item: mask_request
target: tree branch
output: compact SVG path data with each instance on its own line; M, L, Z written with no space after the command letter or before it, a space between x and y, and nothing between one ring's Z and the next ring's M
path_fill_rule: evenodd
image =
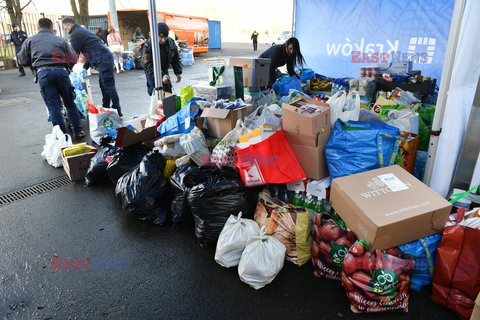
M77 8L76 1L74 0L70 0L71 5L74 16L77 17L79 16L79 13Z
M24 5L21 9L22 12L24 8L25 9L30 3L32 3L33 0L29 0L27 3L27 4Z

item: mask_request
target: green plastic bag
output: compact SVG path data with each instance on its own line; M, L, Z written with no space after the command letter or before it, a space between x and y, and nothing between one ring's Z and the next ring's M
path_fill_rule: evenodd
M428 147L430 138L430 132L432 127L435 110L435 105L418 104L413 110L419 114L419 136L420 138L418 150L424 151L428 151Z
M401 110L407 107L403 105L384 105L386 106L382 106L380 112L378 116L382 119L385 119L387 116L389 111L392 110Z
M193 87L194 86L190 85L186 87L180 89L181 105L181 107L185 106L187 101L191 100L193 97L194 96Z

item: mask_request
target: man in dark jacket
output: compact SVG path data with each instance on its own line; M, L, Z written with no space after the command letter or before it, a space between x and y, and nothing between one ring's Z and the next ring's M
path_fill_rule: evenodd
M86 135L82 130L79 112L75 103L75 95L74 88L70 81L66 68L71 68L77 60L78 56L64 39L55 35L53 31L53 23L50 19L42 18L38 22L38 26L39 32L25 41L18 55L19 63L26 66L30 65L36 70L42 96L51 116L53 125L59 125L63 132L67 133L66 125L62 116L60 96L67 110L69 118L73 128L75 139L81 139Z
M27 34L23 31L20 28L17 24L13 23L12 24L13 31L10 36L10 40L11 44L15 46L15 49L17 57L17 63L18 61L18 53L20 52L22 45L25 41L27 38ZM25 72L23 67L22 64L18 63L19 65L19 69L20 75L18 76L25 76Z
M177 83L181 81L182 68L180 62L178 51L174 40L168 37L169 33L169 27L164 23L158 23L158 29L160 49L160 53L162 72L163 80L162 78L164 92L172 92L172 86L168 72L169 67L172 67L177 78ZM156 86L155 85L153 63L153 55L152 51L151 38L143 44L142 61L147 81L147 91L150 97Z
M112 104L112 108L116 109L121 117L122 115L119 99L115 85L115 81L113 69L114 61L112 53L105 45L102 40L89 30L81 27L71 18L66 18L62 20L63 27L71 35L71 44L76 53L78 54L82 53L87 60L87 63L83 66L87 71L91 64L99 70L99 84L102 92L103 100L103 107L110 108L110 101Z
M258 38L259 32L258 34L255 29L251 36L251 40L253 41L253 46L255 52L257 50Z

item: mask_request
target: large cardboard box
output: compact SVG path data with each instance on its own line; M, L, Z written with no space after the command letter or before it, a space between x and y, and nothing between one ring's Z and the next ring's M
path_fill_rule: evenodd
M285 133L286 138L293 150L301 166L305 173L307 178L318 180L329 176L326 159L324 153L326 142L328 139L328 135L318 133L316 137L298 135L289 133Z
M82 154L70 156L64 156L62 151L62 161L63 167L66 173L71 181L81 180L85 178L87 172L92 158L97 152L90 152Z
M207 119L208 131L209 136L221 139L230 131L235 128L237 120L241 119L243 120L247 114L247 106L239 108L233 109L205 108L200 116Z
M117 136L115 142L115 147L126 147L149 140L155 138L158 134L156 126L151 126L147 127L146 124L148 119L148 115L144 115L135 119L123 122L123 127L117 129ZM135 131L133 131L126 127L130 125L134 127Z
M480 320L480 293L477 297L472 314L470 318L470 320Z
M315 137L319 134L327 136L327 141L331 131L330 112L329 105L320 101L308 98L302 98L291 104L282 104L283 117L282 115L283 122L282 125L285 132L293 134Z
M253 88L265 87L269 85L269 76L271 59L260 58L233 57L229 59L229 65L231 66L242 67L243 71L243 85L247 87L255 87Z
M369 246L370 250L378 249L383 250L416 240L442 231L449 215L452 205L401 167L395 165L349 176L333 179L330 198L332 206L335 210L359 239L365 239Z

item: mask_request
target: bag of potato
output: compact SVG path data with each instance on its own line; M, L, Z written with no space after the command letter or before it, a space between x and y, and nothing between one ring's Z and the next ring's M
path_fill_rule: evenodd
M300 266L310 260L311 256L310 249L311 244L310 227L311 227L310 216L311 210L294 206L283 202L271 196L265 191L260 193L255 213L254 219L260 227L266 226L266 235L270 235L274 237L286 246L286 259L291 262Z
M314 274L316 277L336 280L341 280L343 261L353 243L357 240L353 232L348 230L342 220L336 219L325 213L316 213L312 220L312 227L311 231L312 237L312 245L311 247L312 261L314 268Z
M342 274L342 284L345 289L350 302L351 310L355 313L374 313L400 310L406 312L408 311L409 290L411 283L411 279L414 268L414 260L412 256L404 254L397 248L382 251L376 250L372 253L368 251L365 240L355 242L344 259Z

